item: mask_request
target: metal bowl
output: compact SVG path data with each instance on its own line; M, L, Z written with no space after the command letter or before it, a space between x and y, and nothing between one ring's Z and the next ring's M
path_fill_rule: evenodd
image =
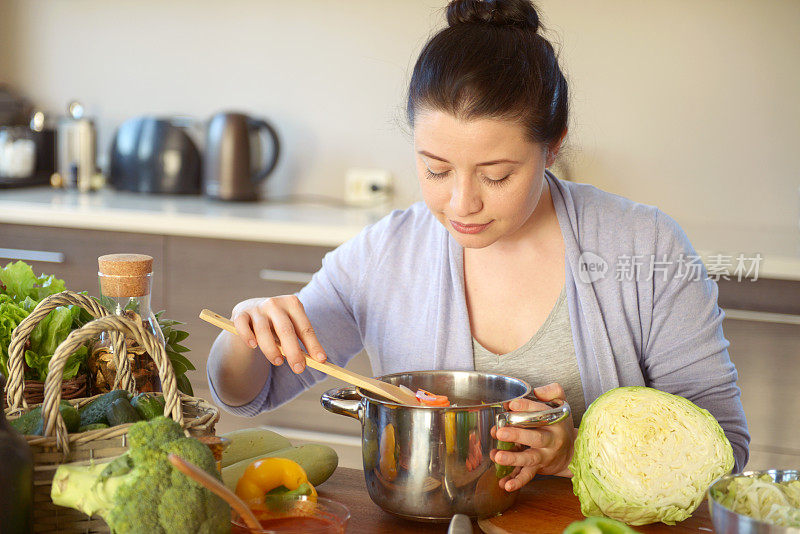
M740 473L726 475L716 480L709 488L707 493L710 512L716 534L800 534L800 528L779 526L764 522L735 512L719 503L713 496L713 490L725 490L734 478L747 477L758 477L767 474L776 482L794 481L800 479L800 472L796 470L766 470L764 471L748 471Z

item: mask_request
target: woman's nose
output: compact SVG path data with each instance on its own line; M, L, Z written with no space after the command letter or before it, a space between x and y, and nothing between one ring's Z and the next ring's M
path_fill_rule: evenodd
M482 208L482 202L479 191L471 178L463 179L459 178L454 181L450 202L454 215L464 217L479 212Z

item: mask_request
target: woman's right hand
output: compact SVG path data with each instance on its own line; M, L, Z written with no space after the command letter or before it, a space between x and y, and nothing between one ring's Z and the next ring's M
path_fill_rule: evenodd
M292 370L299 375L305 368L305 356L300 345L301 340L311 358L323 363L327 358L299 299L294 295L284 295L267 298L253 298L239 303L233 309L232 318L241 339L252 349L259 348L270 363L277 366L282 365L284 361L281 350Z

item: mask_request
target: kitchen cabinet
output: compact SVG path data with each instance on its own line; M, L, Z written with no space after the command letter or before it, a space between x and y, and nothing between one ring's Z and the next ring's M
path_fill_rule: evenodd
M166 302L164 275L166 267L164 257L165 237L158 235L28 225L0 224L0 266L21 259L30 264L37 276L42 273L53 274L66 281L68 289L78 292L85 291L92 295L99 295L97 258L104 254L134 251L138 253L150 255L154 258L153 293L152 306L154 310L161 310Z
M800 281L766 278L737 280L734 276L728 280L722 279L718 280L719 295L718 302L723 309L746 310L756 312L776 313L797 316L800 320Z

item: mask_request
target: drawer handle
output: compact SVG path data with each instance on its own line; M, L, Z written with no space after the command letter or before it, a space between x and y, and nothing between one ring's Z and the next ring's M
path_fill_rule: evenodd
M264 269L259 272L260 279L271 282L279 282L296 284L301 285L307 285L311 280L314 274L304 272Z
M5 259L31 261L54 263L64 263L65 259L64 253L32 250L0 248L0 258Z

